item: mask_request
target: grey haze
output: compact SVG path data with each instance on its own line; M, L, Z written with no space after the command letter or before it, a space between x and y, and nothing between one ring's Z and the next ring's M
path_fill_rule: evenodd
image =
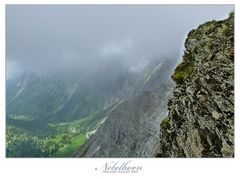
M101 64L108 60L119 60L128 66L133 70L137 70L143 67L147 60L154 58L166 58L178 60L183 50L183 43L187 33L192 29L197 27L201 23L214 19L221 19L227 17L228 13L234 9L234 5L128 5L6 5L6 68L8 78L13 77L20 72L27 70L38 73L43 73L59 69L94 70Z

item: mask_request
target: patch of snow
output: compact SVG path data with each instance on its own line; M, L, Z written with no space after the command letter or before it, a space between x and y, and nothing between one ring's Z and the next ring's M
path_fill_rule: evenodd
M110 113L111 112L119 106L124 100L123 98L122 100L117 103L109 112Z
M98 128L95 129L91 131L86 133L86 138L89 139L90 137L91 136L95 134Z
M162 66L162 63L160 63L153 69L154 70L150 73L153 74Z
M105 122L108 117L107 115L105 118L104 118L97 124L95 129L86 133L86 135L85 135L88 140L92 135L94 135L100 126Z

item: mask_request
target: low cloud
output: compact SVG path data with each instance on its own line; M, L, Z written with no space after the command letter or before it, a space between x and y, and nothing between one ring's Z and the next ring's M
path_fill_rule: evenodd
M129 66L134 71L138 70L145 63L146 59L157 58L166 58L178 60L182 50L185 36L188 32L202 23L214 19L221 19L227 17L228 13L235 8L231 5L177 5L173 6L169 5L97 5L7 5L6 10L6 60L8 77L13 76L22 71L26 70L41 73L49 72L58 69L70 68L71 69L80 69L88 71L95 68L104 61L109 60L121 60Z

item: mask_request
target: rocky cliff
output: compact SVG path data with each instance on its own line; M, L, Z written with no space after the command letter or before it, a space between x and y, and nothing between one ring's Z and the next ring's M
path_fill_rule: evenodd
M156 156L161 157L234 157L234 15L232 12L228 19L219 21L211 21L199 26L196 30L193 30L189 33L185 43L185 52L182 63L178 65L172 77L176 84L172 97L168 104L169 114L161 123L159 147L158 147Z

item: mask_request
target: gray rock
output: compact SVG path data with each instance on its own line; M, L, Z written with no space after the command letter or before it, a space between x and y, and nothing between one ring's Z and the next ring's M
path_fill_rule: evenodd
M214 117L217 121L221 116L220 117L221 114L216 111L213 111L212 113L213 119Z
M165 64L161 61L152 61L146 68L145 73L147 71L148 78L143 80L139 85L135 94L122 100L110 109L105 117L106 119L104 123L99 127L94 135L90 137L86 144L77 151L74 156L77 157L155 157L155 152L158 146L158 140L160 129L160 122L167 114L167 104L174 88L174 84L170 79L169 70L167 75L167 73Z
M160 139L158 148L155 156L162 157L234 157L234 48L233 44L234 40L234 17L232 13L228 19L221 21L214 21L203 24L197 29L190 32L185 43L186 50L188 53L184 55L183 59L192 61L194 65L194 70L189 78L185 79L184 83L176 81L176 87L174 91L168 107L169 111L168 117L169 125L160 129ZM218 32L223 25L225 28L226 32ZM205 49L203 50L195 50L193 49Z

